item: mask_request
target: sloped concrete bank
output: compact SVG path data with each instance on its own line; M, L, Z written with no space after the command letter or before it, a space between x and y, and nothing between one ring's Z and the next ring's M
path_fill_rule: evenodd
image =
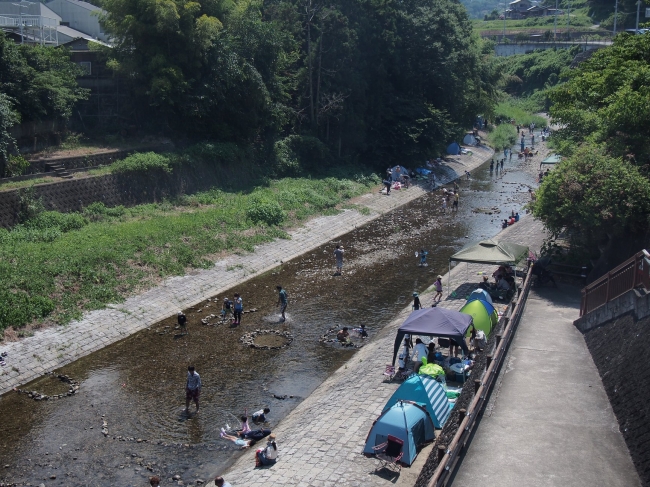
M388 197L375 191L356 199L357 209L365 208L370 211L345 210L337 215L316 218L290 233L291 239L276 241L257 247L252 254L232 255L218 260L212 268L187 275L168 279L161 285L141 294L127 299L123 304L108 305L106 309L86 313L82 319L65 326L38 331L33 336L16 342L2 344L2 350L8 352L8 366L0 370L0 395L14 388L129 336L176 313L177 309L186 309L245 281L309 251L425 194L427 189L413 185L409 190L395 191ZM479 166L493 156L493 150L485 148L472 148L474 154L453 158L437 170L438 181L446 183Z

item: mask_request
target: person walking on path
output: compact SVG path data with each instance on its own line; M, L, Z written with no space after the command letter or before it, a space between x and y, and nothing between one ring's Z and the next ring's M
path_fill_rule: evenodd
M241 324L241 321L243 309L243 301L241 297L238 293L235 293L233 302L234 310L233 309L234 317L234 322L233 324L237 325Z
M434 284L436 292L433 299L433 303L436 304L436 303L441 301L443 293L442 276L438 275L436 280Z
M501 162L501 171L503 172L504 163L504 159L502 159Z
M459 194L457 190L454 194L453 209L454 211L458 211L459 198Z
M180 328L181 334L184 335L188 334L187 327L187 320L186 316L182 311L178 311L177 316L177 321Z
M232 487L232 486L229 482L225 481L223 477L219 476L215 478L214 481L216 487Z
M336 245L336 250L335 248L334 254L336 261L336 271L335 275L342 275L344 248L340 245Z
M189 409L190 401L193 400L196 405L196 414L200 413L199 412L199 399L201 391L202 386L200 376L195 370L195 366L188 366L188 371L186 383L186 404L185 413L189 413Z
M447 197L445 196L443 196L442 201L442 212L446 214L447 204Z
M277 285L278 295L278 299L277 306L280 306L281 316L281 320L282 322L286 321L285 313L288 303L288 299L286 291L281 287L283 286Z
M413 296L413 308L414 310L418 310L421 309L421 304L418 293L414 291Z

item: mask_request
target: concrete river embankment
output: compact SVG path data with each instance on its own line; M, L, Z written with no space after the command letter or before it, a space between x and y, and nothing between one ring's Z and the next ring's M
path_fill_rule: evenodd
M48 402L30 400L27 395L10 393L1 397L0 462L10 466L1 473L5 482L66 484L70 485L139 485L152 471L168 479L179 474L184 482L207 479L214 472L223 470L239 454L231 443L219 439L219 427L236 422L236 417L245 410L269 404L271 428L356 352L318 341L333 326L366 324L372 341L405 306L412 292L426 289L446 268L448 256L466 243L496 234L500 228L500 217L527 202L531 176L515 170L516 162L506 163L505 173L490 174L487 165L475 170L471 180L460 180L461 197L459 212L442 214L439 189L337 238L347 251L343 277L333 276L333 241L316 248L304 255L188 308L190 334L177 338L173 317L161 320L142 331L59 369L81 384L77 394ZM202 325L200 319L218 312L219 300L235 291L243 295L246 310L258 309L245 315L240 327ZM257 329L288 331L295 337L290 346L276 350L256 350L240 344L241 335ZM200 416L183 415L185 367L193 362L204 382ZM47 375L25 388L51 395L66 391L67 384ZM285 324L277 323L275 284L280 283L289 291L290 306ZM418 268L414 252L423 248L429 251L429 267Z

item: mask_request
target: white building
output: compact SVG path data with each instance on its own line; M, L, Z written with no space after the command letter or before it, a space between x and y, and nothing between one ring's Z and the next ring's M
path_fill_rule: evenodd
M18 42L42 44L56 44L57 28L62 20L60 16L40 2L2 0L0 3L0 30L16 35Z
M99 22L99 15L104 12L101 8L80 0L51 0L45 5L51 10L60 16L62 26L78 31L93 39L97 39L105 42L109 42L109 38L105 32Z

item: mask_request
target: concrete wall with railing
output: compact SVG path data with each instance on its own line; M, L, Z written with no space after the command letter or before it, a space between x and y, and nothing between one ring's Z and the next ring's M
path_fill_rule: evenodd
M644 288L638 288L631 290L588 313L574 321L574 325L583 333L585 333L592 329L629 314L633 314L636 321L650 316L650 292Z

